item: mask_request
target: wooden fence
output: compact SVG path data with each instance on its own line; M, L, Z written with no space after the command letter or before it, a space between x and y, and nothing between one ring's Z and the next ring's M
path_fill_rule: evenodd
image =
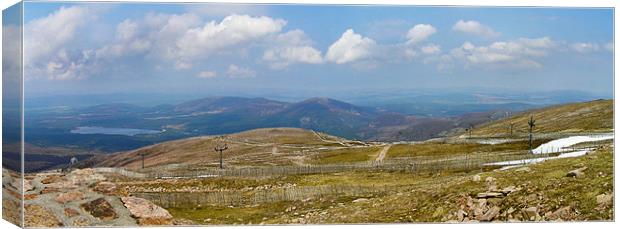
M489 167L488 163L502 161L519 160L555 156L557 154L521 154L507 154L503 155L489 154L466 155L456 156L448 156L440 158L426 159L392 159L381 162L370 161L361 163L339 164L315 165L279 166L268 166L218 169L216 168L197 168L189 166L185 168L178 168L174 170L158 170L146 172L146 175L151 178L197 178L220 177L262 177L311 174L323 174L350 171L395 171L416 173L417 172L464 171Z
M222 191L191 193L184 192L154 193L133 193L132 195L138 197L147 199L160 206L165 208L188 207L215 206L235 206L252 205L285 201L297 201L320 198L326 196L340 195L347 196L364 196L376 194L384 194L397 191L399 188L392 186L382 186L342 185L327 185L323 186L298 186L276 189L248 191Z
M127 177L136 178L145 178L149 177L147 174L131 171L122 168L108 167L98 167L92 169L96 172L103 173L113 173L122 175Z

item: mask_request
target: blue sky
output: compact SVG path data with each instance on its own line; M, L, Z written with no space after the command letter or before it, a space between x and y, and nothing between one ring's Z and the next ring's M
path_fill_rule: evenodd
M364 89L399 89L476 87L503 90L580 90L611 96L613 87L613 10L598 8L505 8L366 6L189 4L127 4L109 3L89 4L29 3L25 4L25 68L27 95L35 95L140 92L200 93L205 92L234 94L239 92L277 89L314 90L318 96L329 96L331 92Z

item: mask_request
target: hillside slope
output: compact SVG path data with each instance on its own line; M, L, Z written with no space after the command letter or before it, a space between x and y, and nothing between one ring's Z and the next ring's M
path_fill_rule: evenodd
M613 130L613 100L596 100L588 102L567 104L554 106L526 111L508 118L502 119L477 126L475 126L472 132L472 136L478 137L489 136L510 136L510 125L514 124L513 129L513 133L516 137L528 133L528 122L532 115L535 121L534 133L568 133L591 132L609 132Z
M305 159L318 153L318 148L341 147L341 142L346 140L324 134L297 128L264 128L227 135L225 139L228 149L223 152L225 166L272 165L284 165L303 164ZM166 142L133 150L95 158L91 162L97 166L114 167L124 167L136 169L140 167L142 162L140 154L145 154L145 167L152 167L179 164L212 167L218 166L219 154L214 150L215 146L222 143L216 136L204 136Z

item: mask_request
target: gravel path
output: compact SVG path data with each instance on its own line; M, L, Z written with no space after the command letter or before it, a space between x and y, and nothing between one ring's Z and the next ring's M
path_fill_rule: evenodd
M391 147L393 145L389 144L385 146L384 146L378 155L375 159L376 162L379 162L383 161L387 153Z

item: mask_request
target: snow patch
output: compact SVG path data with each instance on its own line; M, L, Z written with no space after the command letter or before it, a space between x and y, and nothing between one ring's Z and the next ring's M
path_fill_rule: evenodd
M613 139L614 137L613 133L609 133L611 134L607 134L584 136L575 136L563 138L551 141L547 143L541 145L532 151L533 154L545 154L555 152L560 152L568 150L566 148L579 143L599 141ZM528 164L532 164L554 159L577 157L585 155L594 148L586 148L571 152L563 153L557 156L536 158L517 160L488 163L483 165L500 166L505 166L499 169L504 170L517 167Z
M603 135L580 136L575 136L554 140L547 143L541 145L532 151L533 154L540 154L558 152L565 150L567 150L563 148L577 144L587 142L599 141L606 140L615 138L613 134L601 134Z

